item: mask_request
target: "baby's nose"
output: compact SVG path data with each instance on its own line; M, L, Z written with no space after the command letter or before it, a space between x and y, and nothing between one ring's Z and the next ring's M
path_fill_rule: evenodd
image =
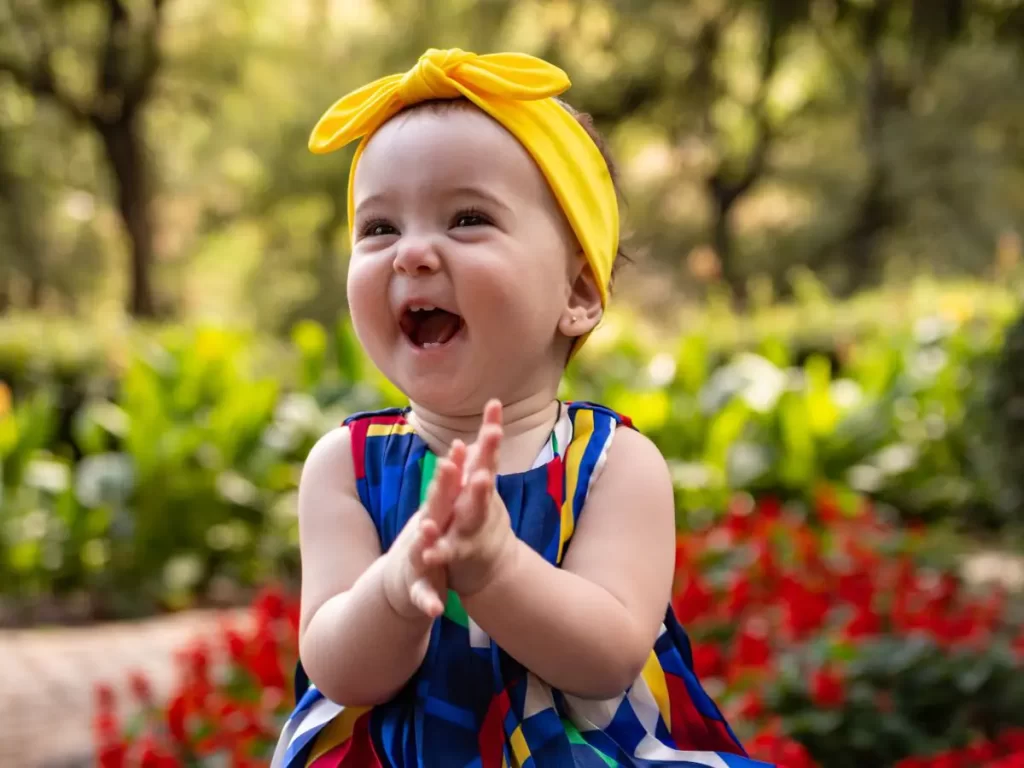
M411 275L418 275L431 274L439 270L441 266L440 257L436 249L428 238L406 236L402 238L398 245L394 262L394 268L396 272Z

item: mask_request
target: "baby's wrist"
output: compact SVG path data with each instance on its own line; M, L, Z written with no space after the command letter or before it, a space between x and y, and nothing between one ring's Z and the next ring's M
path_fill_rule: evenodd
M508 573L515 570L519 551L522 544L509 527L498 546L494 548L494 554L486 561L469 570L467 578L459 579L454 569L451 575L452 589L459 594L460 598L468 599L477 595L490 587L503 581Z
M385 601L392 614L401 620L409 622L429 618L412 602L409 587L405 582L405 574L403 565L400 561L401 556L393 549L387 552L382 556L383 562L381 587L384 595Z

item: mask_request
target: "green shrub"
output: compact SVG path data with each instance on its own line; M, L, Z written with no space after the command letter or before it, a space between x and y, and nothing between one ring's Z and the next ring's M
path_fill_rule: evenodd
M296 326L288 345L227 329L170 327L97 332L102 341L77 357L79 368L31 362L34 347L44 362L75 346L65 341L49 347L39 325L25 324L25 342L16 343L10 326L0 334L0 351L18 349L20 379L0 391L0 595L36 606L44 594L81 601L86 612L119 614L185 604L197 595L219 595L226 585L251 585L273 574L288 579L295 567L294 495L302 460L317 437L353 411L402 403L402 397L365 359L347 321L330 330L306 321ZM675 340L649 334L625 313L614 314L568 370L564 396L600 401L629 415L659 445L674 471L681 526L699 525L716 515L736 489L812 501L823 482L845 494L866 493L914 519L1001 523L1015 519L1000 513L988 443L977 408L983 375L1002 343L1004 311L982 312L975 301L850 337L823 355L768 331L781 324L768 318L754 343L727 354L721 329L697 328ZM809 306L804 322L815 314L840 315L841 308ZM54 372L74 369L86 377L78 380ZM719 319L723 329L740 320Z

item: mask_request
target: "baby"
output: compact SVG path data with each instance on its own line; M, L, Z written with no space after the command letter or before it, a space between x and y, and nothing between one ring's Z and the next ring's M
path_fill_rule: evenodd
M561 403L556 396L566 365L603 317L619 246L618 200L610 163L588 119L555 98L570 85L564 71L521 53L486 55L431 49L408 73L381 79L339 100L321 119L309 140L312 151L325 154L361 138L350 174L348 208L352 244L347 293L354 327L371 360L410 399L409 407L355 415L316 444L304 468L299 495L302 598L297 703L278 744L274 766L440 766L492 768L511 766L755 766L693 673L689 642L669 607L674 555L674 502L669 470L656 447L618 414L594 403Z

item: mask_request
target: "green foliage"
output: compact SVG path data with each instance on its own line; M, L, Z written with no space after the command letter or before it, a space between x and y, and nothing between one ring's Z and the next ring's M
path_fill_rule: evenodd
M294 575L296 551L295 493L302 461L316 439L353 411L403 403L403 396L366 360L346 318L330 329L309 320L295 325L288 346L254 334L208 326L123 330L67 356L59 350L76 350L71 332L19 320L0 333L0 347L9 357L0 366L14 374L0 397L0 506L0 594L29 599L46 595L87 596L91 613L125 613L160 605L177 606L232 586ZM903 323L867 326L820 353L776 332L764 333L748 345L734 346L725 319L717 319L717 332L695 328L673 340L650 336L628 315L614 315L568 370L564 396L602 402L632 417L665 453L675 478L680 525L692 527L713 518L737 489L813 501L824 483L838 490L840 504L857 491L887 503L909 518L952 521L961 526L1022 520L1003 515L973 420L981 373L1002 342L1003 313L968 315L947 310ZM767 309L760 324L764 330L779 324Z
M1004 346L992 363L986 394L986 414L990 416L987 432L992 438L990 456L994 471L993 483L997 488L996 507L1005 518L1018 519L1024 516L1024 314L1008 328Z

